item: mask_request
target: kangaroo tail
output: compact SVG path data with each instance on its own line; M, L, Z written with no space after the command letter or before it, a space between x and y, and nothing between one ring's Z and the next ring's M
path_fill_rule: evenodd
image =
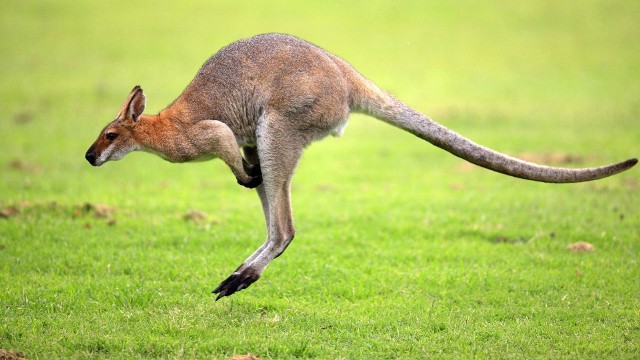
M635 158L613 164L592 168L583 168L575 169L544 166L522 160L500 153L476 143L470 140L425 116L379 88L375 84L365 79L358 86L357 96L352 101L355 111L364 112L392 125L407 131L463 159L480 166L497 172L519 178L550 183L569 183L589 181L607 177L629 169L639 161Z

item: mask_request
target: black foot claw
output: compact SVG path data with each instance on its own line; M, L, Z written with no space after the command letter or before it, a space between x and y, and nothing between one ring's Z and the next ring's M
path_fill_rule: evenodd
M253 272L249 267L240 272L235 272L230 276L218 285L213 291L214 294L218 294L216 301L223 297L231 295L236 292L244 289L248 287L258 279L260 275Z

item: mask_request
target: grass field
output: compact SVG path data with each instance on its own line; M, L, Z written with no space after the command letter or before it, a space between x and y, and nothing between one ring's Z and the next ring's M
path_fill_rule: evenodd
M574 167L598 165L640 156L640 1L410 1L232 2L182 1L171 6L152 1L132 2L0 1L0 268L0 349L23 352L28 359L77 358L226 358L251 353L262 359L555 358L640 358L640 169L586 185L551 185L521 181L476 168L408 134L364 116L353 115L344 137L316 143L307 150L294 178L293 205L297 230L296 239L251 288L215 303L211 290L261 244L265 236L260 204L254 192L240 188L222 162L175 165L143 153L95 169L82 156L104 125L114 118L130 89L138 83L147 91L147 112L158 112L179 94L209 55L233 40L264 32L286 32L305 38L345 58L358 70L417 109L482 144L510 154L553 165ZM567 247L579 241L594 245L592 252L572 252Z

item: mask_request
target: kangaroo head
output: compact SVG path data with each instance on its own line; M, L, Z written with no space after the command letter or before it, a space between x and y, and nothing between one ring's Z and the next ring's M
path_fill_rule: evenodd
M139 119L145 109L146 97L140 86L135 86L124 103L116 119L107 125L100 133L98 137L85 154L85 157L90 164L94 166L99 166L108 161L121 159L130 152L139 149L139 145L134 132Z

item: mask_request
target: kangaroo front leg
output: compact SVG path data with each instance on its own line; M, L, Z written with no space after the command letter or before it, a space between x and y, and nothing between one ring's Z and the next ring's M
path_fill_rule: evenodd
M262 183L262 177L259 164L251 164L244 160L240 152L240 148L232 131L226 124L216 120L208 120L200 123L205 129L199 129L213 138L207 145L210 146L209 151L215 156L224 161L236 177L238 184L250 188L254 188Z

